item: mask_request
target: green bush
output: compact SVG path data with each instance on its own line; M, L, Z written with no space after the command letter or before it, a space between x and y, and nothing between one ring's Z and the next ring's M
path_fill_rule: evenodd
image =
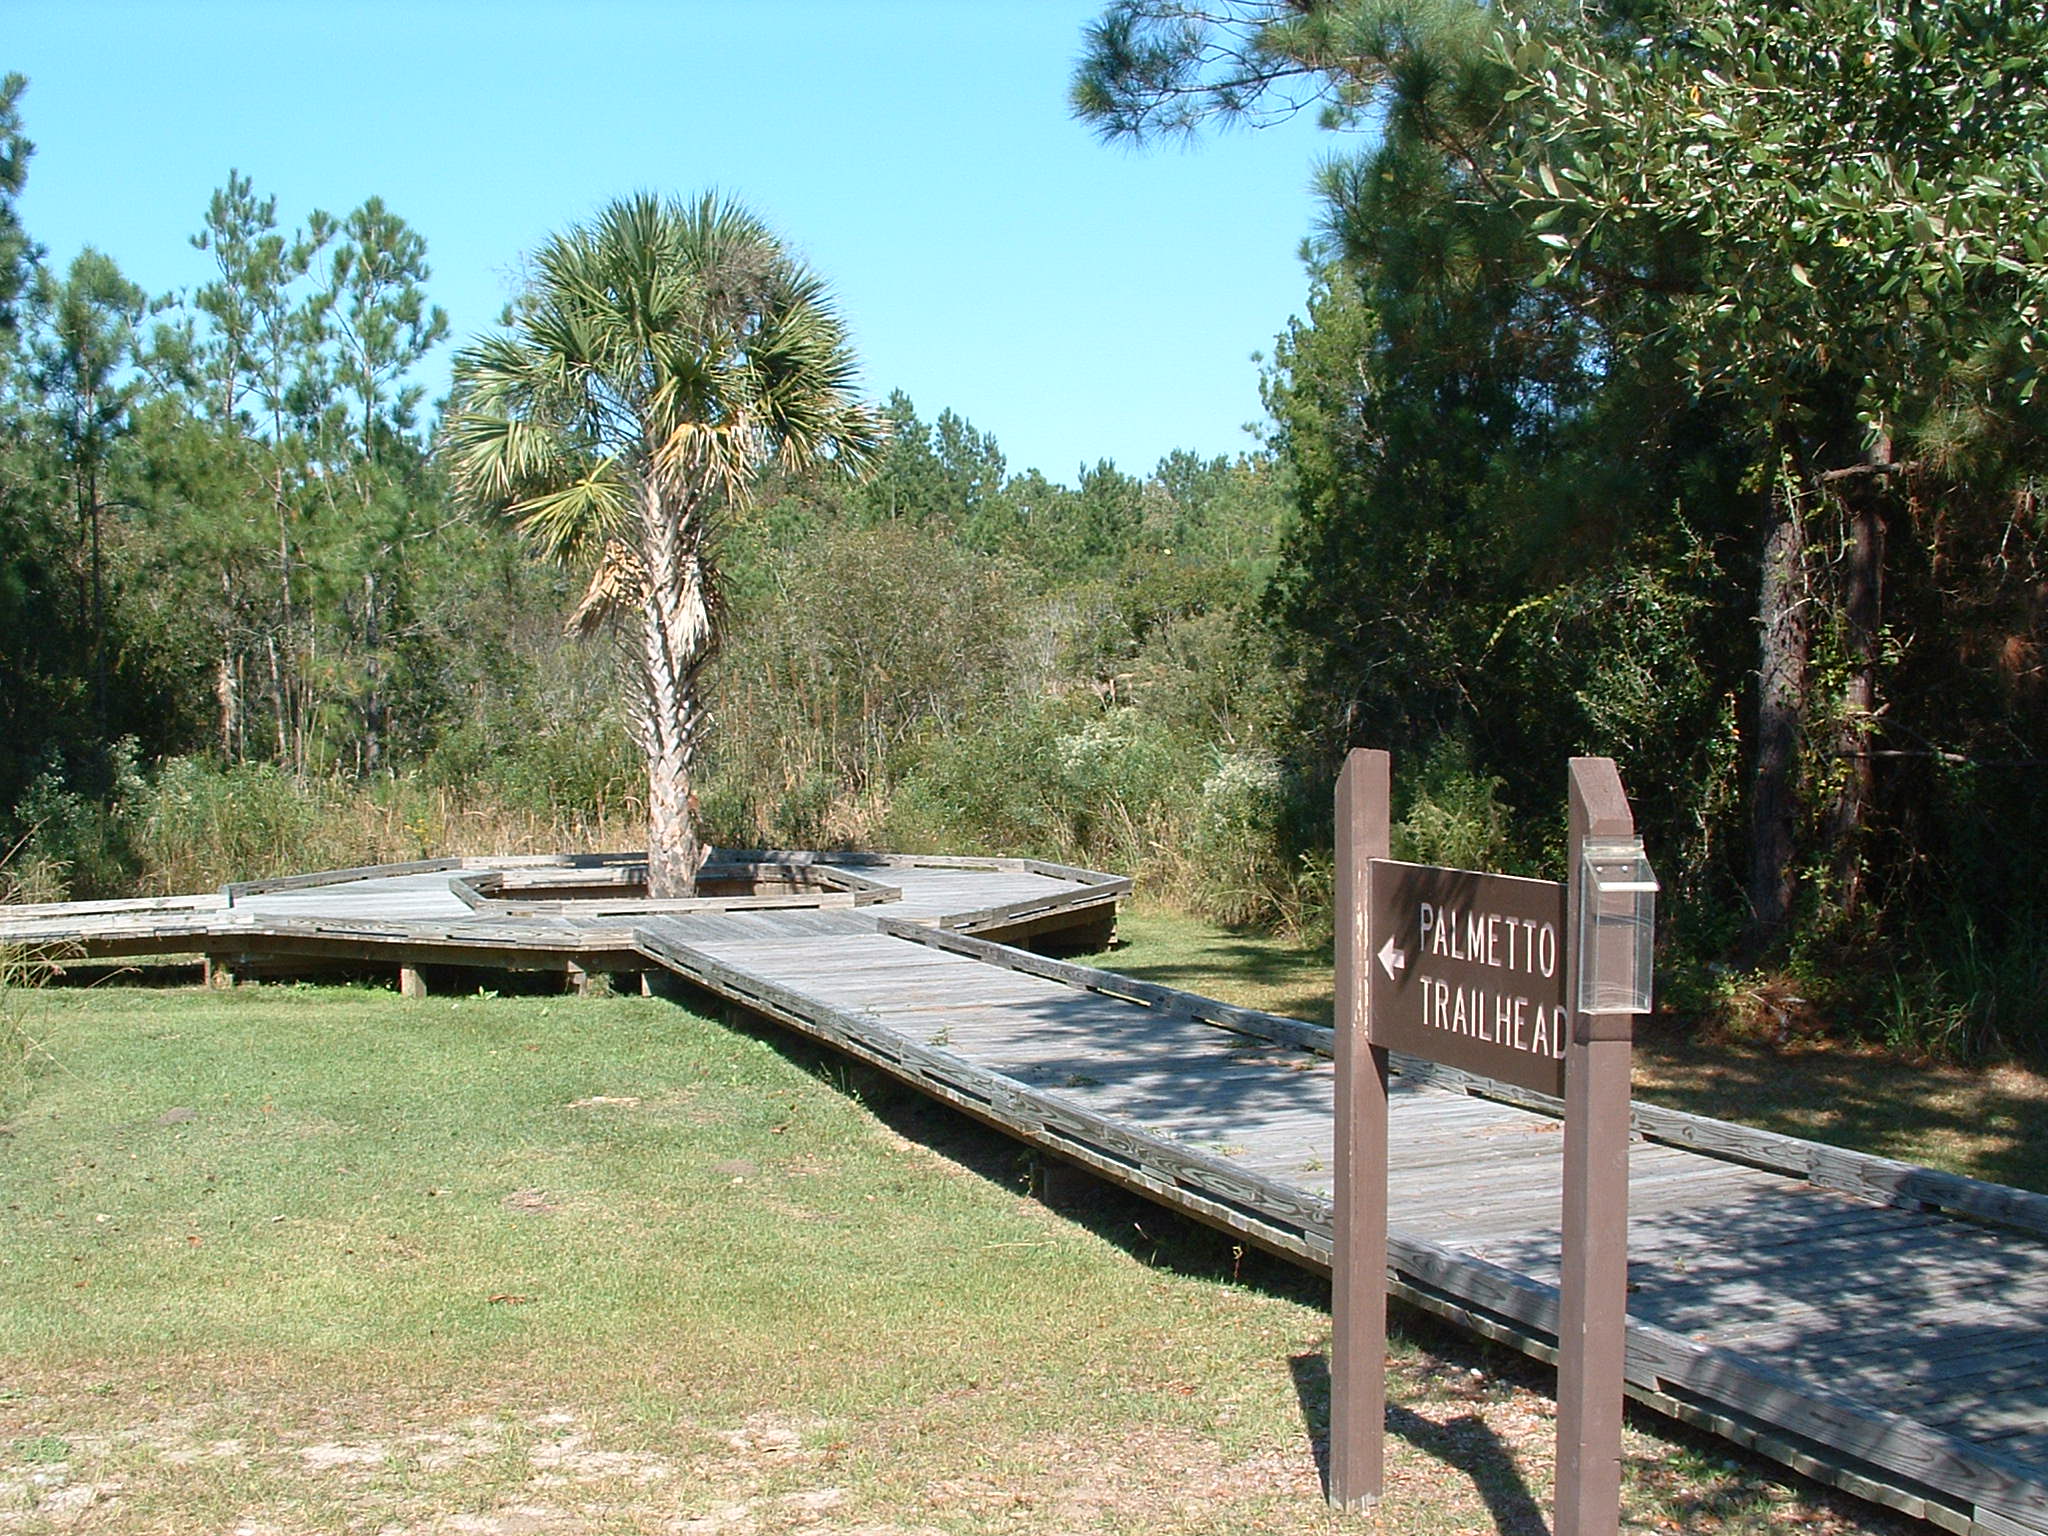
M136 767L136 743L130 738L113 743L106 760L108 790L104 796L89 795L74 787L53 765L36 775L14 812L15 823L23 829L9 862L11 882L26 900L87 900L121 896L132 886L138 859L128 840L123 805L145 787Z
M234 879L254 878L297 868L316 868L330 861L319 856L333 840L327 831L326 800L317 781L301 781L272 764L246 764L224 769L201 758L171 758L161 765L154 781L128 809L134 843L152 882L165 892L206 889Z
M571 808L600 819L643 802L647 775L641 749L624 721L608 713L592 717L559 719L540 724L472 721L451 730L428 758L422 775L426 782L467 800L496 801L511 809L547 818Z
M1104 709L1092 702L1046 698L936 740L899 781L883 827L886 836L904 846L959 847L974 852L1027 854L1113 869L1133 870L1151 861L1167 829L1196 794L1198 757L1158 721L1128 707Z
M1275 921L1287 911L1297 867L1287 836L1292 797L1288 774L1277 758L1249 753L1224 755L1201 785L1187 844L1197 902L1205 914L1231 926Z
M2038 1062L2048 1059L2048 924L2017 913L2000 939L1987 936L1967 910L1951 910L1940 925L1929 924L1933 941L1914 961L1892 966L1876 999L1872 1031L1886 1047L1901 1054L1951 1062L2013 1056Z
M1411 862L1468 869L1517 872L1523 862L1514 840L1512 816L1502 799L1503 781L1475 770L1469 745L1460 737L1445 736L1434 744L1418 769L1405 778L1406 812L1392 827L1393 856Z

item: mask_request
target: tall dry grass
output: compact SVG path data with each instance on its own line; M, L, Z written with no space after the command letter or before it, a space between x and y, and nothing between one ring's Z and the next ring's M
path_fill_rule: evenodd
M459 786L410 778L373 780L294 775L270 765L221 766L197 759L171 759L110 805L68 796L63 816L44 820L0 860L0 903L179 894L214 889L227 882L306 871L447 856L632 849L644 846L644 805L635 793L609 794L594 807L511 790L488 781Z
M628 849L644 846L644 814L638 800L616 801L599 811L576 805L540 806L495 794L403 779L367 781L338 778L300 779L265 765L225 770L185 759L168 765L144 798L126 810L138 893L156 895L211 889L224 883L303 871L448 856Z

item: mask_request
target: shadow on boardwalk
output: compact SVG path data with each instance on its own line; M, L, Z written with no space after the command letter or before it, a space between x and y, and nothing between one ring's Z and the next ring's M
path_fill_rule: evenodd
M2031 1476L2048 1454L2048 1243L1932 1214L1849 1201L1790 1182L1700 1208L1638 1212L1631 1223L1630 1315L1760 1368L1911 1420L1936 1433L1965 1436L1984 1455L2022 1462ZM1558 1253L1555 1224L1462 1245L1493 1262L1554 1283ZM1876 1450L1885 1432L1873 1423L1867 1450Z

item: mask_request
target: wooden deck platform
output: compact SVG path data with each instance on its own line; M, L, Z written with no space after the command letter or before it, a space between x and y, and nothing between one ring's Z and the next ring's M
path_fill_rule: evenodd
M102 955L203 951L228 970L345 958L412 968L449 965L627 972L659 967L861 1057L1038 1147L1316 1268L1329 1264L1332 1118L1328 1030L1042 957L993 940L1021 935L1099 937L1128 882L1031 861L780 856L830 869L831 892L652 907L617 898L524 900L520 888L555 889L607 861L437 861L234 887L217 897L5 911L0 940ZM1968 1536L2048 1534L2048 1198L1641 1104L1631 1153L1629 1391L1643 1402L1825 1480ZM1559 1122L1554 1101L1398 1058L1392 1133L1390 1271L1398 1294L1476 1332L1550 1359L1557 1303Z

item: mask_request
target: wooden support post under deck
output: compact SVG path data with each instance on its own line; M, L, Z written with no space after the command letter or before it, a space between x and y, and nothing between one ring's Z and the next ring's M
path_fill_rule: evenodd
M232 963L227 957L210 953L204 957L204 984L208 989L221 990L230 989L236 985L237 978Z
M572 962L565 965L565 990L580 998L589 998L594 994L591 974L581 966Z
M1328 1500L1339 1509L1362 1509L1378 1501L1383 1488L1387 1298L1388 1051L1368 1043L1368 861L1390 856L1390 757L1385 751L1350 751L1338 785L1334 1174L1335 1178Z
M402 997L409 999L423 999L428 995L427 988L422 971L417 967L409 965L402 965L399 969L399 986Z

